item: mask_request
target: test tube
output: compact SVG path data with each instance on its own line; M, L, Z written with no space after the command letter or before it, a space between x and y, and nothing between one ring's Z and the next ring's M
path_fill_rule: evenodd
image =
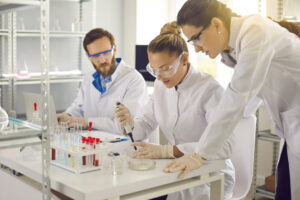
M75 151L74 142L75 144L74 140L75 128L70 128L69 135L68 133L69 141L69 148L71 151Z
M86 151L86 137L82 137L82 150L85 151ZM82 165L85 166L86 166L86 156L82 156Z
M70 155L70 166L71 168L75 168L75 159L74 155Z
M94 164L97 168L99 166L100 158L100 154L101 153L97 152L95 162ZM100 146L100 139L98 138L96 138L96 150L98 150L99 152Z

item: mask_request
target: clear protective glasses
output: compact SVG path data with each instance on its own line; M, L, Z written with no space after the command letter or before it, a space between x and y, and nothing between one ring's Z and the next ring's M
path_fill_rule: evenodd
M197 46L198 46L202 47L205 39L206 38L202 35L204 31L205 31L208 26L203 26L203 28L199 33L195 35L190 39L187 42L192 45Z
M148 63L148 65L146 67L147 70L152 76L157 77L158 75L165 78L169 78L173 76L177 71L180 64L181 59L182 55L186 53L187 52L182 52L175 61L174 63L168 66L164 66L159 68L155 68L151 67L150 63Z
M113 54L113 50L114 48L112 45L112 48L108 50L94 54L88 54L88 57L94 61L95 62L100 62L104 60L106 60L112 58Z

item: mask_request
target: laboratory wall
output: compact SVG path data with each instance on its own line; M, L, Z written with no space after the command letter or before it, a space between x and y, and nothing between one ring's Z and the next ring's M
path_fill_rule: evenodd
M271 0L265 0L266 2L266 15L271 17L274 19L278 20L285 17L291 18L289 17L296 17L296 20L300 20L300 11L299 13L300 7L300 1L298 0L277 0L279 1ZM282 2L282 4L278 3L281 2Z
M123 37L124 45L124 60L132 66L135 66L135 45L147 45L154 37L158 35L162 26L167 22L172 21L176 19L175 7L176 1L172 0L124 0L124 16L123 20L124 24L124 33Z
M82 46L82 39L75 37L58 37L50 39L50 71L64 71L81 70L85 74L93 70L93 67L87 58ZM95 27L91 24L93 20L91 2L83 3L82 11L83 17L81 24L82 28L78 31L79 23L79 3L69 2L55 2L50 4L50 31L72 31L75 22L75 31L87 32ZM117 47L117 57L122 57L123 53L123 31L124 29L122 21L123 17L123 0L96 0L96 27L100 27L108 30L114 35ZM40 72L40 37L17 37L17 63L16 68L17 72L26 68L31 73ZM54 97L57 111L63 111L72 103L76 96L81 83L77 82L71 83L55 83L50 85L51 93ZM39 16L40 12L39 8L32 8L23 10L17 12L17 30L36 30L39 28L40 20ZM18 85L16 88L16 111L19 116L24 116L25 112L22 94L22 92L40 92L40 84L31 84L29 85ZM2 98L4 107L8 109L8 95ZM4 87L4 94L8 94L8 87ZM7 68L3 68L3 73L7 73Z

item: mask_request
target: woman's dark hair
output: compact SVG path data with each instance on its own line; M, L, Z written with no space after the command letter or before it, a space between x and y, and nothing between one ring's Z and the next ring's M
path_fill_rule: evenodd
M231 17L234 16L238 16L238 15L232 12L230 8L229 8L224 4L216 0L187 0L180 10L177 15L177 23L179 26L188 25L192 25L196 27L205 26L206 26L210 25L211 19L215 17L216 17L223 21L227 30L230 30Z
M115 45L115 41L113 35L111 33L104 29L100 28L96 28L94 29L93 29L86 34L84 39L83 42L83 46L86 52L89 53L87 47L87 45L91 44L93 42L98 39L102 38L103 37L107 37L110 41L110 42L113 47Z
M153 53L166 51L170 53L171 54L176 53L178 57L182 52L188 52L187 44L181 36L180 33L180 28L175 21L174 22L168 23L164 25L161 29L160 35L159 35L152 40L148 46L148 47L147 51Z
M300 38L300 26L297 24L292 22L284 21L286 20L278 21L272 20L277 23L281 26L285 28L290 32L295 34L296 35Z

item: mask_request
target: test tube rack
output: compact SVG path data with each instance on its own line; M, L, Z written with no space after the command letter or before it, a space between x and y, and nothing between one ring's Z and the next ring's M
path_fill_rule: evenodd
M51 155L51 161L50 163L55 166L62 168L73 173L78 174L84 173L97 170L101 170L103 167L103 162L102 155L105 151L108 146L108 144L102 145L97 149L87 150L83 150L81 146L76 146L75 144L71 150L69 149L71 148L66 148L53 144L50 145Z

